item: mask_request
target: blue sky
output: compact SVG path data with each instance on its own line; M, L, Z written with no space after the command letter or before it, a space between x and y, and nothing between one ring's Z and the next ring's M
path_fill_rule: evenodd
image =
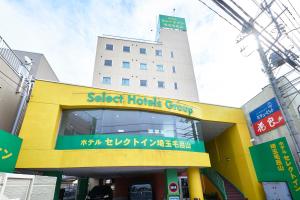
M248 57L243 57L239 51L239 46L234 43L239 33L196 0L185 1L181 0L146 0L142 1L136 0L108 0L68 1L26 0L20 1L0 0L0 35L15 49L43 53L62 82L91 86L92 80L92 75L95 59L97 36L104 34L109 34L142 39L154 40L158 14L177 15L186 19L189 38L200 100L202 102L222 105L239 107L259 92L266 85L267 80L261 69L261 63L256 53ZM172 12L175 7L175 13Z

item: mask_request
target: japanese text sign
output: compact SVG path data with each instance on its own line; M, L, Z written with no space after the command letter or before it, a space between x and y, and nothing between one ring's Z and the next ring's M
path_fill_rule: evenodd
M276 128L285 124L285 121L281 112L279 108L279 106L275 98L272 98L272 99L268 101L251 112L250 113L251 122L256 135L259 135L270 131Z
M288 183L288 186L294 199L300 199L300 175L289 147L285 137L281 137L283 138L276 139L272 141L250 147L250 151L256 172L257 177L260 182L267 181L276 182L280 182L284 181Z
M186 27L185 19L183 18L176 17L163 15L159 15L159 22L160 28L167 28L180 30L185 31L187 30Z
M201 152L205 152L204 144L203 141L198 141L181 139L175 138L150 136L144 135L139 135L117 134L102 134L97 135L85 135L65 136L59 135L57 140L56 149L62 150L67 149L150 149L171 150L188 151Z
M22 141L21 139L16 136L13 135L2 130L0 130L0 172L13 172L15 168L16 163L20 149Z

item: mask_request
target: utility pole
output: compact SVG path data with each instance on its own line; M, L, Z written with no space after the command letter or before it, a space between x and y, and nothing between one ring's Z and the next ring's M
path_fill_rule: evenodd
M287 50L283 45L278 42L282 35L281 28L276 20L286 11L286 7L278 16L274 17L270 8L275 1L276 0L272 0L268 5L265 0L264 1L264 6L262 3L260 8L261 10L260 14L257 17L253 18L239 5L233 0L229 0L231 4L231 6L223 0L210 0L221 9L234 21L241 26L241 30L243 34L247 34L244 38L250 34L254 34L258 47L257 51L263 64L264 69L268 77L271 86L276 98L277 99L286 122L286 126L288 130L294 145L297 152L297 162L299 168L300 162L300 147L295 135L299 136L299 132L296 128L294 121L290 114L288 106L284 98L284 92L280 89L279 84L279 79L276 78L273 72L272 65L267 58L266 53L272 51L272 53L276 53L283 63L289 64L293 69L299 71L300 67L299 63L297 60L297 56L295 53L289 54L290 50ZM256 20L265 10L270 15L271 21L266 27L262 27ZM272 24L274 24L278 32L278 34L276 38L266 31L267 27ZM255 24L262 29L259 31L255 28ZM267 47L266 52L263 48L262 43ZM290 56L292 55L296 55L296 60ZM199 0L205 5L207 5L201 0ZM249 19L247 19L242 16L245 16ZM234 10L233 6L236 8ZM299 89L297 92L299 93Z
M294 122L290 114L285 101L282 97L282 95L278 85L278 80L276 79L272 70L269 62L262 47L261 42L257 33L254 33L258 45L258 49L257 49L265 71L268 76L269 81L276 98L280 104L281 110L286 122L288 130L289 131L295 147L298 157L298 169L299 167L300 153L299 144L296 139L294 135L298 134L294 124Z

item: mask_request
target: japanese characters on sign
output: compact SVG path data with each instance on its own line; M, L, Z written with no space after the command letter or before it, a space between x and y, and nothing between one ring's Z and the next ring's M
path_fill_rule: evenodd
M204 146L203 141L186 140L182 139L163 137L156 137L152 136L138 135L114 134L109 134L105 135L88 135L66 136L58 136L56 148L61 150L64 149L153 149L170 150L191 151L204 152Z
M296 192L300 192L300 179L298 170L293 162L295 162L294 161L290 153L288 153L289 150L285 143L282 141L278 142L278 143L283 159L283 164L282 168L277 168L281 170L281 171L285 171L286 170L289 175L289 179L291 180L291 185L292 183L293 188ZM273 145L276 149L276 144L272 144L269 146Z
M180 30L185 31L187 30L186 27L185 19L183 18L175 17L171 16L159 15L159 22L160 28L168 28Z
M285 137L283 137L275 140L258 145L250 147L250 151L258 179L259 181L263 182L267 181L274 182L287 182L292 195L294 199L300 199L300 175L289 147Z
M272 99L268 101L262 105L251 112L250 113L251 122L256 135L259 135L270 131L276 128L285 124L285 121L281 112L279 108L279 106L275 98L272 98Z
M12 172L14 171L19 152L22 141L21 139L11 134L4 131L0 130L0 172Z

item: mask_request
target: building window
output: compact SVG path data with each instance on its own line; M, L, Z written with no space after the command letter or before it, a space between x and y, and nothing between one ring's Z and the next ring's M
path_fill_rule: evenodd
M104 63L105 66L112 66L112 60L105 60Z
M174 82L174 89L177 90L178 88L177 82Z
M149 137L153 136L170 137L191 140L191 139L198 140L203 140L202 120L200 121L175 115L133 110L121 110L105 108L106 109L93 109L72 109L62 110L62 116L59 131L59 135L74 136L79 135L80 136L92 135L99 136L103 135L120 133L134 136L140 136ZM119 102L120 99L115 96L112 101ZM92 97L95 97L101 94L96 94ZM110 93L105 95L111 95ZM145 121L146 118L149 121Z
M164 70L164 69L163 65L159 65L161 64L157 65L156 64L157 71L163 72Z
M147 64L145 63L140 63L140 69L143 70L147 70Z
M164 81L158 81L158 88L165 88L165 84Z
M158 56L162 56L162 50L155 50L155 55Z
M128 46L123 46L123 52L130 52L130 47Z
M146 48L140 48L140 54L146 54Z
M122 63L122 67L128 69L130 68L130 62L126 61L123 61Z
M170 54L172 59L173 57L174 59L174 54L172 50Z
M147 87L147 80L140 80L140 86L145 87Z
M175 66L172 66L172 72L175 73L176 73L176 69Z
M125 86L129 86L129 81L131 81L127 78L122 78L122 85Z
M102 82L102 84L110 85L111 83L111 77L103 77Z
M113 50L113 45L111 44L106 44L106 50Z

